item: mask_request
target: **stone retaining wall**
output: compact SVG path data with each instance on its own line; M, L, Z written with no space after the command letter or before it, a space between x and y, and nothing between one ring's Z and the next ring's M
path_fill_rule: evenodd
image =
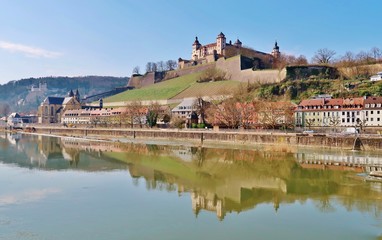
M138 139L159 140L185 140L199 144L208 142L213 143L248 144L273 144L282 145L305 146L312 146L330 148L352 149L355 143L355 136L329 136L324 134L308 135L292 133L278 133L256 132L218 132L202 130L200 131L164 129L166 130L136 129L105 129L83 128L56 128L36 127L36 132L68 136L90 137L99 139L110 138ZM382 150L382 137L375 135L375 137L362 137L362 134L358 139L356 145L361 147L361 150Z

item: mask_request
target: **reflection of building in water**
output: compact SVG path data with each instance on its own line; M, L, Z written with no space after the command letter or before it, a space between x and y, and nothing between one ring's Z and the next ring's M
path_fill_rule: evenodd
M311 153L295 153L296 158L302 167L309 168L334 169L332 170L343 170L361 172L365 171L368 172L378 170L382 170L382 157L376 156L368 156L353 154L352 155L335 152L336 153L316 153L318 152Z
M99 151L102 152L122 152L123 150L121 144L109 142L95 141L90 141L85 139L67 138L63 137L65 138L62 138L62 143L65 149L66 148L73 148L78 149L89 152Z
M216 211L217 217L221 220L225 218L226 212L223 206L223 201L219 199L217 199L216 195L210 196L203 196L196 192L191 192L192 209L197 217L201 209L203 209L209 211ZM210 195L212 194L207 194Z

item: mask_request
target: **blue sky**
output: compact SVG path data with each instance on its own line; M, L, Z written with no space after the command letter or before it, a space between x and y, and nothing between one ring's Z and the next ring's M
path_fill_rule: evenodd
M246 45L261 51L270 52L276 39L279 44L281 52L298 55L302 54L310 59L319 48L326 48L336 51L336 58L348 51L356 52L367 51L374 47L382 48L382 23L381 16L382 0L323 0L319 1L299 0L238 0L234 1L216 0L55 0L0 0L0 84L29 77L101 75L106 76L130 76L133 68L138 65L143 73L146 63L179 58L190 58L192 44L196 35L202 44L213 43L219 32L223 32L229 40L235 41L237 37Z

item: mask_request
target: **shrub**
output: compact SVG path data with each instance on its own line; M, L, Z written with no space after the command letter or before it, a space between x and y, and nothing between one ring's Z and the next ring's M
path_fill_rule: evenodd
M223 71L215 68L209 68L201 75L198 81L198 82L202 83L203 82L220 81L227 80L227 76L226 72Z

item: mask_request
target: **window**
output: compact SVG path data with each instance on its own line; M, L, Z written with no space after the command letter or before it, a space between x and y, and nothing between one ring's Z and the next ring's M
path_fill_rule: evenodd
M373 111L371 111L371 114L373 114Z
M371 121L373 121L373 118L371 118Z

